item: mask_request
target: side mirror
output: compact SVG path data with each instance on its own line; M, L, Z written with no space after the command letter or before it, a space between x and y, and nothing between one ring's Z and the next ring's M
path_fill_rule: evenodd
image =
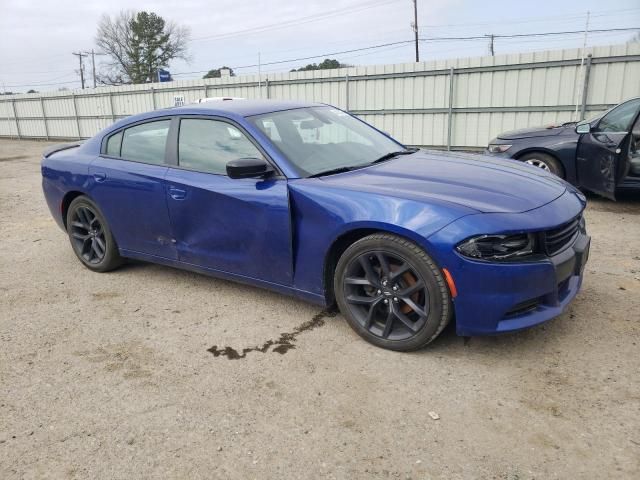
M583 123L578 123L575 128L575 132L579 134L585 134L590 132L591 130L591 125L587 122L581 122Z
M266 160L257 158L241 158L239 159L231 160L226 165L226 171L228 176L233 179L250 178L254 178L263 177L272 172L274 170Z

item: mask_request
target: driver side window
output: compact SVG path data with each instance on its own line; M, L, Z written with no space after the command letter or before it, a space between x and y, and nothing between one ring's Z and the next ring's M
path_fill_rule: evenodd
M263 158L263 156L255 145L237 128L231 124L222 121L203 119L181 119L180 123L178 143L178 163L181 167L207 173L226 175L226 165L229 161L241 158Z
M597 129L598 132L606 132L611 133L615 132L620 133L629 131L631 127L631 123L637 115L640 108L640 99L634 99L618 106L602 118L599 123Z

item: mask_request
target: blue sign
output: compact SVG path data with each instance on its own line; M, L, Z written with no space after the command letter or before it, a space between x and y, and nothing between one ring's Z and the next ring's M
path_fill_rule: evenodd
M161 82L168 82L172 80L170 72L168 70L160 69L158 71L158 81Z

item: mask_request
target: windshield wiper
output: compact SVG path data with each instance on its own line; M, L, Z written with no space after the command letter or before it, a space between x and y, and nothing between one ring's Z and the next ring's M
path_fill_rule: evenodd
M406 150L391 152L382 156L374 161L367 164L348 167L340 167L316 173L308 176L307 178L311 178L347 172L361 168L390 159L396 156L401 155L406 155L414 153L418 151L418 148L407 148Z
M308 176L307 178L312 178L341 173L348 172L361 167L339 167L332 169L328 170L319 172Z
M420 149L416 148L408 148L405 150L393 152L388 153L370 163L372 164L379 163L384 161L389 160L399 155L407 155L412 154L418 151Z

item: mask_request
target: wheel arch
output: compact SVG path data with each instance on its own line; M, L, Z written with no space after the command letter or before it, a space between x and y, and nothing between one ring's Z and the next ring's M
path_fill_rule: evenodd
M424 238L420 237L414 232L395 225L380 224L367 226L353 225L349 228L341 232L333 241L327 250L324 261L323 268L323 288L326 304L331 305L335 305L334 284L334 273L339 259L349 246L361 239L375 233L384 233L398 236L414 243L424 250L431 258L435 260L428 247Z
M67 215L68 209L73 200L80 196L85 196L93 201L85 192L80 191L76 190L73 190L66 193L63 197L60 207L60 211L62 216L62 222L66 231L67 225Z

